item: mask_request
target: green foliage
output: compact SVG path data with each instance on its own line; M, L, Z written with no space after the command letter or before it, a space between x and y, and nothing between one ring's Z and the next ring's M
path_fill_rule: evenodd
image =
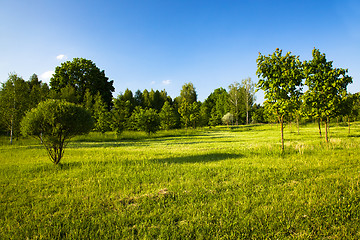
M18 137L20 133L20 122L25 114L33 104L33 100L29 99L30 94L29 84L16 74L14 72L13 74L9 74L9 78L2 86L0 93L0 120L6 128L6 130L10 132L10 143L12 143L14 137Z
M99 69L92 61L82 58L75 58L71 61L68 61L63 63L55 69L55 73L50 80L50 85L52 90L61 95L65 95L69 97L73 97L76 96L76 100L71 98L71 101L75 101L78 103L83 104L86 91L89 90L92 96L100 92L102 98L108 107L112 106L111 105L112 99L112 93L114 90L113 83L112 79L111 82L105 75L104 71ZM71 87L74 89L75 93L74 96L71 91ZM61 90L66 88L66 90Z
M177 123L177 119L175 111L168 101L166 101L163 106L159 114L160 120L161 129L168 130L175 128Z
M136 107L131 117L133 124L133 129L135 130L144 131L149 135L152 133L156 133L160 128L160 118L157 112L153 109L152 108L144 110L144 109L140 107Z
M95 121L95 126L94 130L99 132L104 133L109 130L110 130L110 123L111 119L110 118L110 114L107 109L107 107L101 96L99 92L95 95L93 109L93 114Z
M90 113L83 108L72 103L70 103L60 100L48 100L44 102L41 102L38 106L27 113L21 123L21 131L24 136L34 136L40 139L42 143L45 147L49 155L50 159L54 164L58 164L63 156L65 148L70 139L77 135L86 134L93 128L93 122Z
M197 101L197 94L194 85L190 82L191 83L187 83L182 86L182 89L180 93L180 101L183 102L185 100L190 104Z
M232 124L234 120L234 118L233 114L231 114L230 112L226 114L222 117L222 122L227 125Z
M342 101L346 94L347 85L352 83L352 78L347 75L348 69L333 68L332 61L327 61L325 54L321 54L319 50L314 48L312 52L313 59L309 61L304 62L305 83L308 87L308 89L305 93L303 98L309 115L316 119L319 119L326 122L326 141L328 141L327 126L329 119L338 115L341 108Z
M265 100L264 105L268 110L276 115L281 125L281 133L282 151L284 151L283 124L284 117L292 114L299 106L299 101L301 94L301 90L302 80L304 76L302 66L298 56L293 55L289 52L284 56L282 56L282 50L277 49L272 55L266 56L259 54L257 61L257 74L259 78L257 85L258 88L264 91Z

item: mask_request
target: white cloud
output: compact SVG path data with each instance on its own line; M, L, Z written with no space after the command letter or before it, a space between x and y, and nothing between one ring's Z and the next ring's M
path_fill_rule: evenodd
M163 79L162 84L167 85L171 84L171 80L164 80Z
M67 59L67 56L63 55L65 54L61 54L56 57L58 60L63 60Z
M48 71L43 73L42 73L39 78L41 79L39 80L41 80L48 83L50 80L50 78L56 73L53 71Z
M152 80L151 85L153 85L157 82L153 81Z

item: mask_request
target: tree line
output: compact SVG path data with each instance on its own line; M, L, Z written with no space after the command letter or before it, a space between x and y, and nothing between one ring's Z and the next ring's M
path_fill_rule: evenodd
M134 93L127 89L114 98L113 80L109 80L104 71L99 69L90 59L77 58L63 63L57 67L49 85L39 80L36 74L32 75L27 82L15 73L9 74L9 78L2 85L0 91L0 132L10 135L10 141L20 135L20 123L25 114L40 103L48 99L62 99L83 107L90 113L94 121L93 131L98 131L103 133L107 131L116 131L119 135L125 130L144 131L150 134L162 129L193 128L205 126L232 125L255 123L280 122L282 130L284 121L318 121L321 135L321 122L325 122L326 140L329 120L335 118L346 118L349 122L358 117L359 101L359 94L349 94L346 89L348 84L352 82L352 78L346 75L347 69L334 68L331 61L327 61L325 55L314 49L312 60L301 62L298 57L288 53L283 56L281 50L277 49L272 55L267 56L259 54L257 61L259 82L255 85L251 78L244 79L240 82L235 82L226 89L221 87L213 91L203 102L198 101L195 87L191 82L183 85L179 96L173 99L169 96L165 90L138 90ZM258 88L264 90L265 96L265 101L263 105L255 104L255 92ZM308 87L308 91L302 92L304 84Z

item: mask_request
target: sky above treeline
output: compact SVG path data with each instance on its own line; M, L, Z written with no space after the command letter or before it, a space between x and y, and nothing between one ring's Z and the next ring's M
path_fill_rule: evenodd
M92 60L114 83L115 90L114 97L127 88L133 91L147 89L161 90L165 89L172 98L179 96L182 85L189 82L193 83L198 94L198 100L203 101L217 88L222 87L227 89L230 84L250 76L255 83L259 80L256 75L256 60L259 53L267 55L272 53L278 48L299 56L301 60L310 60L313 47L318 49L334 62L334 67L348 68L354 82L348 88L350 93L360 92L360 1L356 0L308 0L298 1L286 0L282 1L254 0L241 1L223 0L190 1L186 0L138 0L100 1L54 0L50 1L2 0L0 10L0 82L6 82L9 74L15 72L27 81L34 72L43 81L48 82L56 67L63 62L79 57ZM257 103L263 102L263 93L257 92Z

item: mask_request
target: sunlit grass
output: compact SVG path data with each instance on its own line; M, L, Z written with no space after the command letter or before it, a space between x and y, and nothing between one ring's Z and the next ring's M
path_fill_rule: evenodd
M31 239L102 239L106 238L131 239L236 239L240 238L305 239L331 238L336 239L360 239L359 213L360 195L360 162L359 158L360 124L354 123L349 136L347 126L333 124L330 129L331 142L327 145L323 138L319 137L316 125L302 126L298 135L295 125L285 127L285 154L281 154L279 129L277 125L260 125L165 131L149 136L144 133L126 132L118 137L113 133L93 133L75 138L67 147L61 166L54 166L47 157L46 152L35 139L20 139L12 146L7 145L5 139L1 139L0 152L1 185L0 226L0 238Z

